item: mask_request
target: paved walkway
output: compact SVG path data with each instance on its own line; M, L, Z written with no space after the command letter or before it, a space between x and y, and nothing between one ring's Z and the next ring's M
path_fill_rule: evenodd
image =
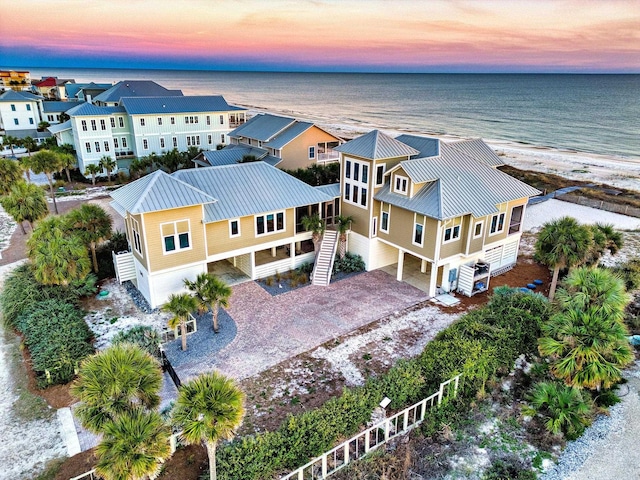
M304 352L395 312L427 299L427 294L407 284L396 281L393 276L379 270L358 275L333 283L327 287L309 286L273 297L253 281L234 286L228 311L237 326L237 334L234 340L216 356L184 362L176 370L182 381L214 368L237 379L250 377L286 359Z

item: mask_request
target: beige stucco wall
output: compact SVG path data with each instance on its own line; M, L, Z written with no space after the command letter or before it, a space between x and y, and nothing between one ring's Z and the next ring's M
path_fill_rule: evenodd
M281 153L282 162L278 164L278 168L289 169L306 168L313 164L317 163L317 144L319 143L340 141L339 139L317 127L314 125L282 148ZM316 158L309 160L309 146L316 146Z
M389 232L388 234L378 229L378 237L400 247L405 250L430 259L434 259L438 224L437 220L427 217L424 224L423 233L424 238L423 247L420 247L412 243L414 231L414 213L399 207L391 205L389 219ZM378 204L377 208L379 212L379 202L375 202ZM421 214L418 218L422 219Z

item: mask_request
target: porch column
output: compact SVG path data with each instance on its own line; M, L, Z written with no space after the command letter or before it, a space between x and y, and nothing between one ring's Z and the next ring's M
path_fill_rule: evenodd
M422 273L426 273L427 265L427 261L425 259L421 259L421 265L420 272Z
M404 252L402 249L401 249L398 250L397 275L397 280L402 282L403 274Z
M442 266L443 270L442 275L442 283L441 287L444 291L449 292L450 292L450 287L451 283L449 280L450 263Z
M429 282L429 286L428 295L433 298L436 294L437 276L438 268L435 262L434 261L431 265L430 275Z
M277 253L277 247L272 247L271 249L271 253L272 257L276 257Z
M294 269L295 267L295 242L291 242L289 246L290 254L290 269Z
M251 251L253 252L250 252L250 275L252 280L254 280L256 279L255 272L255 251Z

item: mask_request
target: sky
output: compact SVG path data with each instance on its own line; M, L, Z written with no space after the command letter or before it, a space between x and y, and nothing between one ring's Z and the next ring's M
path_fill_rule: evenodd
M0 16L0 68L36 67L139 68L276 71L431 72L552 72L585 73L640 73L640 0L247 0L37 0L4 0Z

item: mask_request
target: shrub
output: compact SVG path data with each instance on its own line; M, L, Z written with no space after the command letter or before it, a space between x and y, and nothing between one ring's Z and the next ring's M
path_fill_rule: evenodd
M113 337L112 342L114 345L122 343L132 343L140 347L140 348L156 358L160 358L159 351L159 345L161 342L161 336L153 327L145 325L140 325L132 327L128 330L119 332Z
M103 243L97 247L96 252L98 263L98 278L101 280L107 278L111 278L115 277L115 272L113 263L112 252L128 251L128 243L126 236L123 232L115 231L109 241Z
M312 273L314 267L314 263L310 262L306 262L299 266L296 271L301 273L310 274Z
M640 289L640 258L632 258L612 269L614 273L621 277L625 283L626 290L629 291Z
M365 270L365 264L361 256L347 252L343 259L336 258L333 267L333 273L334 275L341 272L344 273L349 273L360 272Z

